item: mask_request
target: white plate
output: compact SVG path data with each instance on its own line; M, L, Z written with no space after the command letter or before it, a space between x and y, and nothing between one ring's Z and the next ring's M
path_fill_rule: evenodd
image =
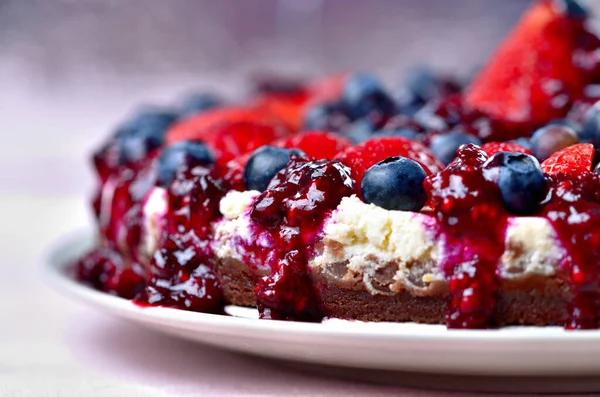
M566 331L557 327L514 327L497 330L448 330L443 326L408 323L371 323L331 320L319 324L292 322L257 320L256 310L231 306L226 309L231 316L212 315L165 308L141 308L126 300L93 290L74 281L64 273L65 267L90 246L93 240L90 233L79 233L57 244L45 265L45 273L53 286L75 299L92 305L106 312L176 336L233 350L273 358L330 366L383 370L486 376L600 376L600 331Z

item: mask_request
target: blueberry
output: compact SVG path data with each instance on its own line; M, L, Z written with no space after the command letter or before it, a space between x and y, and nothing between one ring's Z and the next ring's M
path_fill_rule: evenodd
M433 137L430 144L430 148L434 154L440 161L446 165L450 163L456 156L456 152L459 147L464 144L472 143L477 145L481 145L481 140L475 136L462 131L451 131L451 132Z
M538 206L540 202L544 197L546 192L546 182L538 160L533 156L521 153L503 152L499 152L490 157L484 165L484 169L493 171L487 174L498 184L503 202L506 208L510 213L523 215L532 213Z
M263 146L252 153L245 167L243 177L245 186L249 190L257 190L262 192L266 190L270 182L280 170L286 167L291 155L305 156L304 152L298 149L288 149L271 146Z
M339 132L350 123L350 119L346 111L340 103L325 103L313 107L309 109L305 116L303 130L313 130Z
M157 172L157 186L166 187L170 185L177 171L181 166L186 165L210 164L214 163L215 159L213 154L203 141L181 141L165 147L160 154L158 161Z
M417 211L421 210L427 200L427 196L423 187L423 182L427 175L421 165L410 159L398 156L388 158L374 165L366 171L361 183L361 191L364 198L365 202L373 204L388 210Z
M180 118L184 118L201 113L213 108L218 107L222 104L222 101L215 95L211 93L195 93L186 95L182 100L180 104L178 114Z
M359 143L363 142L372 138L374 134L375 127L369 119L359 119L348 125L346 129L345 128L342 134L354 143Z
M364 74L357 74L348 78L345 84L342 95L342 101L349 111L351 118L356 119L368 116L379 119L384 120L398 113L397 107L394 101L384 89L379 80L375 76Z
M584 122L582 127L579 132L579 138L581 142L588 143L593 143L595 147L600 148L600 100L586 113Z
M557 151L569 146L576 144L579 142L577 135L573 128L567 125L561 124L549 124L535 131L531 138L532 152L539 161L543 161Z
M577 19L585 19L589 16L589 12L587 8L580 1L576 0L554 0L555 4L559 7L559 10L569 17Z
M170 125L176 120L176 115L170 112L159 109L147 108L139 112L119 126L116 131L115 137L120 149L120 159L121 163L133 162L141 160L150 152L163 144L165 134Z

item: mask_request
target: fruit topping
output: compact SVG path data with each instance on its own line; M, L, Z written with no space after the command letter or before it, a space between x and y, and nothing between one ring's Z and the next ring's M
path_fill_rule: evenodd
M303 127L304 130L315 130L339 132L340 131L351 122L350 116L341 104L337 103L321 103L308 108L304 116Z
M185 96L182 100L179 106L178 113L179 118L185 118L196 115L221 106L223 101L217 96L211 93L193 93Z
M285 319L300 319L306 321L320 321L323 316L319 303L318 295L311 283L307 262L315 240L322 229L324 217L337 206L343 197L351 195L355 188L348 167L336 160L314 160L292 156L286 168L277 174L270 184L268 189L257 198L251 208L250 217L254 223L261 241L269 241L272 248L268 249L261 245L254 245L259 239L252 239L245 248L246 255L261 259L260 265L272 268L272 274L263 278L257 285L257 303L262 318Z
M562 1L540 0L533 5L496 51L489 62L466 91L466 101L468 105L497 119L517 123L530 122L537 125L542 125L552 120L566 115L573 101L583 96L584 87L591 82L593 72L597 65L593 52L597 47L597 41L585 28L585 18L580 15L573 16L565 13L565 9L575 12L578 7L575 1Z
M264 146L253 152L246 164L244 171L244 183L247 190L257 190L261 192L265 191L273 177L280 171L285 168L291 156L293 155L302 157L306 155L301 150L281 148L272 146Z
M550 124L535 131L530 140L533 154L541 161L545 160L553 154L569 146L577 144L579 141L575 132L570 126L563 124Z
M533 153L528 149L519 144L519 143L523 141L513 142L490 142L482 145L481 148L489 157L497 153L504 152L509 152L531 154Z
M375 164L389 157L400 156L408 158L417 162L421 165L427 174L431 174L440 171L443 167L427 147L420 143L409 139L398 137L378 137L349 148L339 153L336 157L349 167L352 171L352 176L359 186L366 171Z
M361 183L361 191L365 201L388 210L417 211L421 210L427 200L427 196L423 187L423 182L427 175L420 164L410 159L398 156L388 158L374 165L366 171Z
M191 274L182 273L173 279L162 279L157 277L153 277L146 288L135 300L136 303L143 305L173 307L184 310L208 313L220 313L222 306L222 293L220 283L216 275L210 267L201 263Z
M307 155L319 159L331 159L341 151L346 149L352 146L351 142L345 138L333 133L317 131L311 131L290 136L274 142L273 145L292 149L296 148L302 151Z
M541 168L545 174L555 177L577 177L577 176L591 171L594 154L594 147L590 144L576 144L563 149L555 153L541 164Z
M488 159L486 153L473 144L465 144L458 150L456 159L444 170L427 178L424 185L434 205L434 213L443 230L444 246L446 250L443 255L441 267L449 284L451 297L446 317L448 328L485 328L493 326L499 287L496 272L496 267L504 250L504 239L507 216L498 186L484 177L484 164ZM474 225L486 225L481 228Z
M191 168L197 165L209 165L215 161L214 156L204 142L196 141L181 141L165 147L161 152L158 159L157 168L157 185L163 187L168 187L172 181L177 170L183 166L186 166Z
M381 126L390 118L398 113L395 102L385 90L380 82L375 76L364 74L358 74L347 77L341 99L345 107L348 111L352 119L368 117L376 125Z
M579 132L579 138L582 143L592 143L596 147L600 147L600 102L598 102L586 112L583 125Z
M450 164L455 159L458 148L464 144L473 144L480 145L481 143L480 139L475 136L462 131L453 131L443 134L436 135L431 139L430 148L434 155L444 164Z
M285 129L284 124L277 118L258 109L225 107L208 111L175 123L168 131L166 137L166 144L174 143L182 140L203 141L209 143L225 131L230 131L228 134L232 134L231 129L238 125L250 125L268 127L275 129Z
M424 66L420 66L409 71L403 88L398 95L397 100L401 113L411 115L427 103L433 100L449 97L460 92L462 88L458 82L452 79L441 76L431 69Z
M521 215L533 213L539 206L539 204L546 195L546 182L539 163L536 158L528 154L512 152L497 152L483 165L485 178L492 181L498 185L505 208L511 213Z
M78 279L90 284L93 288L122 297L130 300L143 290L146 281L140 266L134 263L126 267L122 257L119 253L108 248L98 248L85 255L76 265L77 275Z

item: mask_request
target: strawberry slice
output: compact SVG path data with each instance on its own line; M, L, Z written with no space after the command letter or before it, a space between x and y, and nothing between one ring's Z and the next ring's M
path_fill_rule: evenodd
M274 146L279 146L287 148L297 148L302 150L309 156L319 159L331 159L341 151L353 146L349 140L334 133L317 131L311 131L305 133L297 134L274 142Z
M512 142L490 142L482 145L481 148L488 156L492 156L494 154L501 152L512 152L523 153L527 154L532 155L532 152L522 146Z
M592 80L594 70L598 64L592 52L598 48L598 40L584 26L585 18L580 16L571 16L560 7L559 2L550 0L540 0L533 5L503 42L487 64L466 91L465 96L466 104L501 121L517 123L530 123L541 125L551 120L565 116L573 101L583 96L584 87Z
M544 173L551 176L563 175L564 176L576 176L586 172L590 172L592 168L594 153L594 148L592 144L586 144L578 144L567 147L555 153L541 164L541 167Z
M353 177L359 186L365 172L372 166L388 157L401 156L414 160L420 164L428 175L441 171L444 167L428 148L420 143L409 139L398 137L383 137L372 139L361 143L353 147L348 148L340 153L335 157L351 168Z
M282 127L283 123L279 119L272 115L264 112L259 109L255 109L239 107L231 107L227 108L221 108L202 113L193 117L182 120L169 129L166 135L166 143L169 144L183 140L206 140L207 135L214 134L215 130L238 123L252 123Z

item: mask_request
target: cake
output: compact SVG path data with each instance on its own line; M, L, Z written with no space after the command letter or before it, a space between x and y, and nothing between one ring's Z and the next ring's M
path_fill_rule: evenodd
M77 279L97 289L138 303L220 314L225 304L257 307L262 319L320 322L325 317L370 321L440 323L452 328L491 328L509 325L561 325L570 329L598 328L600 317L600 174L595 147L600 146L600 104L592 89L600 80L599 54L600 41L588 28L589 13L575 0L542 0L535 2L474 79L464 86L453 79L420 70L419 81L393 96L374 75L346 73L310 82L273 81L260 87L251 99L228 105L211 95L195 95L172 109L146 108L122 124L93 157L100 184L93 205L99 232L98 246L76 263Z

